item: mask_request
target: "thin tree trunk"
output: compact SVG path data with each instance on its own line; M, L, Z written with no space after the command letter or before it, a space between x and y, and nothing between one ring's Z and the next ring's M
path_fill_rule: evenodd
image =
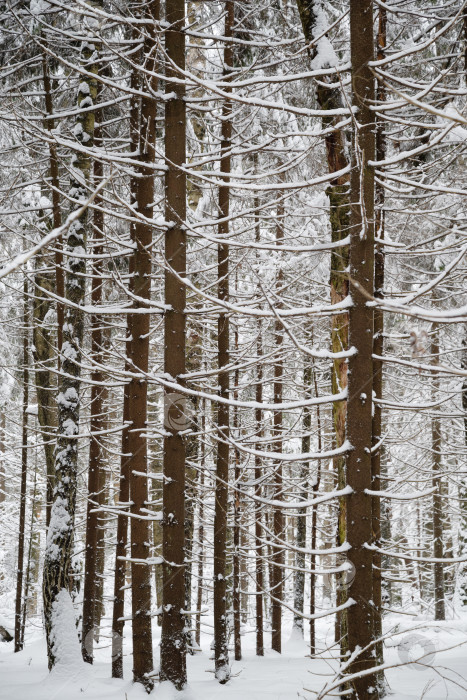
M218 403L217 415L218 441L216 468L214 531L214 641L215 673L219 683L226 683L230 677L228 653L227 603L227 572L226 568L227 546L228 487L229 469L229 403ZM230 153L232 128L231 115L231 103L227 100L223 102L222 115L221 159L220 170L224 173L223 184L219 188L219 199L218 204L221 220L218 226L219 237L226 238L229 232L228 216L230 203L229 176L231 165ZM229 373L222 369L229 364L229 317L225 310L221 310L218 319L218 370L219 397L226 402L229 398ZM221 243L218 246L218 296L221 303L229 301L229 249L227 244ZM225 5L226 11L224 37L228 39L232 36L234 20L234 1L230 0ZM228 40L224 43L224 78L228 79L233 63L233 46Z
M282 605L284 581L284 548L279 543L285 536L284 517L281 507L276 506L273 511L273 525L274 539L276 543L273 547L272 568L271 627L272 625L271 646L274 651L281 653L282 631ZM273 386L274 404L282 404L283 392L283 360L282 356L283 336L283 330L281 322L276 319L274 333L277 358L274 364L274 382ZM274 452L282 453L282 436L283 414L281 409L275 409L273 413L273 433L274 437L273 448ZM280 502L283 498L283 486L282 463L279 459L274 468L274 499ZM282 201L278 206L276 230L276 245L281 246L284 235L284 207ZM282 292L283 272L280 266L276 282L276 294L279 299Z
M200 465L199 492L198 497L199 501L198 520L198 566L197 575L198 579L197 598L197 608L198 612L196 620L196 643L199 648L201 644L201 613L203 597L204 552L204 493L205 471L205 434L206 430L205 399L202 399L201 418L201 444Z
M115 557L114 587L112 623L112 678L123 678L123 652L124 610L126 574L127 564L126 559L128 535L128 516L125 510L129 508L130 492L130 459L128 443L129 429L129 405L130 397L129 382L124 386L123 407L123 421L124 427L122 433L120 470L120 483L118 500L119 512L117 523L117 531ZM127 327L126 358L131 357L131 328ZM128 358L125 364L126 372L130 369ZM132 272L132 267L130 267L130 275Z
M432 443L432 486L436 489L433 494L433 558L442 560L444 555L443 530L443 504L441 470L441 426L439 417L435 415L431 419ZM440 561L433 564L434 580L434 592L435 620L445 620L445 597L444 564ZM436 367L439 363L439 329L437 324L433 324L431 346L432 364ZM438 400L440 393L440 382L439 373L434 368L433 387L433 398Z
M241 559L241 528L242 510L240 476L240 454L238 448L234 449L234 482L235 486L233 507L234 511L233 516L233 584L232 582L233 596L234 650L235 660L242 660L241 637L241 586L242 582L240 577L241 573L240 563ZM239 441L239 424L238 407L235 405L233 413L233 426L235 433L235 439ZM233 398L238 401L239 372L236 368L234 381L235 387ZM235 339L235 351L238 352L238 326L236 326L234 335Z
M94 314L91 318L91 353L96 366L91 375L90 429L91 437L89 456L87 512L86 524L85 565L84 572L82 626L82 649L83 661L93 664L93 651L96 591L97 587L96 568L98 529L98 521L99 489L103 458L100 433L104 424L103 409L104 377L101 368L103 364L101 318ZM94 225L94 238L96 242L93 249L92 284L91 298L93 307L99 306L102 301L102 260L103 248L102 244L104 220L103 212L99 208L102 204L102 195L97 195L95 201L96 208L93 213ZM103 175L103 164L97 159L94 163L94 184L98 185ZM100 146L101 128L97 126L95 132L95 145Z
M374 632L372 552L365 546L372 540L372 497L365 492L372 489L372 475L371 454L372 440L373 310L367 304L367 295L374 296L374 170L367 162L375 159L375 118L371 108L375 98L374 76L368 64L374 57L373 24L373 0L357 0L350 5L350 25L352 92L352 104L357 108L351 176L351 211L350 276L353 304L349 313L349 344L357 351L349 358L348 389L347 433L351 447L347 455L347 483L353 491L347 498L346 517L347 539L350 547L348 556L354 567L355 577L349 588L349 598L355 601L348 609L347 617L349 650L353 657L348 669L349 673L366 672L375 665L374 650L371 646ZM350 697L365 700L379 697L377 679L373 672L353 679Z
M256 587L255 602L256 634L256 656L264 656L264 609L263 602L264 580L264 569L262 539L262 528L261 524L263 507L259 500L255 500L254 510L255 534L255 552L256 576L255 583ZM260 407L263 401L263 372L262 357L263 351L261 318L257 321L257 340L256 344L257 356L255 391L255 399L257 406L255 410L255 431L257 442L256 448L258 452L261 448L261 440L263 435L262 422L262 411ZM254 462L255 497L259 499L262 493L261 482L262 478L261 457L255 453ZM259 213L259 197L255 196L254 200L255 220L255 240L259 244L261 236ZM255 169L257 169L257 157L255 153Z
M463 476L459 490L459 494L461 513L459 529L459 556L467 555L467 477ZM460 601L463 606L467 606L467 565L465 562L461 567L459 574L460 583L459 588ZM464 446L467 451L467 375L463 379L462 390L461 403L464 416ZM462 345L461 368L467 372L467 328L465 332Z
M316 628L314 616L316 611L316 576L312 572L310 580L310 654L312 657L317 654L316 641ZM318 508L315 504L312 508L311 539L311 545L312 553L310 559L310 567L313 572L316 567L316 554L313 554L317 547L317 534ZM320 404L316 404L317 418L318 452L322 452L322 436L321 413ZM316 478L314 479L312 491L314 496L318 494L321 478L321 461L318 461ZM313 367L313 379L315 394L315 398L319 397L316 373Z
M20 502L18 548L18 558L16 588L14 652L22 651L24 644L24 640L22 636L22 599L24 556L25 528L26 512L27 486L28 452L27 446L28 434L28 415L27 411L29 400L29 346L28 327L29 323L28 302L28 281L25 273L23 296L23 389L22 424L21 471Z
M292 626L303 636L303 621L305 586L305 568L306 558L305 554L307 530L307 508L300 508L297 517L296 542L297 550L295 560L296 568L294 586L294 606L295 612ZM302 429L304 434L302 438L302 453L310 453L311 407L304 407ZM299 478L300 500L306 500L308 491L308 484L310 463L304 462L299 471ZM303 371L304 394L306 399L311 398L312 368L310 358L306 356Z
M183 71L185 67L185 0L166 0L166 19L168 28L165 34L165 48L170 61L166 68L166 91L175 95L165 103L165 153L167 166L165 184L166 219L174 224L166 231L165 248L165 301L167 308L164 318L164 370L175 382L185 371L186 323L185 319L186 287L176 277L186 275L186 176L182 168L186 161L186 118L185 85L171 80L179 77L178 69ZM186 427L180 419L185 400L183 396L175 396L171 390L165 390L165 428L163 468L164 474L163 497L163 600L160 678L171 682L178 691L186 686L186 641L184 629L185 580L184 575L185 552L184 533L185 503L185 445L180 429Z
M6 409L3 405L2 410L0 417L0 503L4 502L6 498L6 481L5 460L6 438L6 418L5 413Z

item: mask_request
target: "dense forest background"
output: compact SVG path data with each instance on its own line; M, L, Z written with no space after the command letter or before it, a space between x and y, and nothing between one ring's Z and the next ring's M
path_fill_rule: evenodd
M199 696L207 700L224 686L248 697L383 697L467 698L467 674L462 669L467 635L467 315L466 285L467 5L459 0L330 0L193 0L88 0L9 0L0 2L0 618L1 661L12 668L30 653L62 683L54 691L123 698L123 693L186 693L202 657L214 675ZM92 664L106 676L135 683L101 687L89 668ZM2 697L40 697L8 680ZM282 677L284 696L267 683L276 663ZM255 674L237 687L241 659ZM301 664L287 678L290 656Z

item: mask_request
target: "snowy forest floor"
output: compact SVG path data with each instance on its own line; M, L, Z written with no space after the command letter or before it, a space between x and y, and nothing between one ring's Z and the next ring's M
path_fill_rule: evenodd
M254 655L255 630L246 626L242 640L244 659L232 662L232 680L221 687L214 678L209 649L211 640L208 634L202 635L202 651L188 658L189 687L183 698L188 700L292 700L298 697L310 699L333 677L336 664L329 652L318 659L309 659L307 645L301 640L291 636L289 624L285 630L282 656L268 649L262 659ZM395 631L395 635L386 642L384 662L395 665L386 672L389 696L395 700L440 700L446 698L467 700L467 614L460 619L436 624L405 616L391 616L385 620L385 632ZM0 700L74 700L85 698L89 700L136 700L148 697L141 687L131 683L130 626L125 626L125 681L110 678L110 639L102 638L97 646L94 667L84 665L79 658L69 659L49 676L47 670L46 647L39 618L27 629L25 650L14 655L12 643L0 643ZM318 628L318 640L321 649L332 643L333 632L328 620L321 622ZM160 700L171 700L174 696L164 684L156 686L151 696ZM154 625L154 648L158 648L159 628ZM2 623L11 628L12 616L2 616ZM423 666L412 661L423 656Z

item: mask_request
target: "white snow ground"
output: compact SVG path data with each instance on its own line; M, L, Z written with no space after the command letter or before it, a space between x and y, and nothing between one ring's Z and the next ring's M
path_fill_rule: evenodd
M182 696L184 700L294 700L298 697L312 700L327 681L331 680L335 666L330 653L320 659L306 658L308 651L306 645L286 632L283 655L267 650L264 659L254 655L255 634L253 629L247 628L242 639L244 659L232 662L232 680L222 687L215 681L209 649L211 638L207 635L202 636L202 652L188 658L189 689ZM390 688L390 697L396 700L441 700L447 698L467 700L467 617L436 625L412 618L392 616L385 625L386 631L400 625L394 637L386 644L386 663L403 665L388 670L386 675ZM128 654L125 659L125 681L110 679L110 656L109 639L101 639L96 654L96 661L93 667L83 664L78 657L72 665L68 657L63 668L57 668L51 675L47 672L46 649L39 618L27 631L25 649L17 655L13 653L12 643L0 643L0 700L141 700L148 697L142 688L131 683L131 658ZM151 696L157 700L172 700L177 696L164 684L156 686ZM320 645L323 649L327 641L332 642L332 630L330 624L322 621L318 629ZM409 662L424 655L424 666ZM159 632L155 626L155 649L157 648ZM8 615L6 619L11 627L12 618ZM127 624L126 639L130 631Z

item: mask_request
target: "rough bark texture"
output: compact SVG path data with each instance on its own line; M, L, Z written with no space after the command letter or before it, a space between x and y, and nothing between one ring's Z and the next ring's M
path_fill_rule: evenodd
M6 498L6 482L5 459L5 448L6 434L5 432L6 426L5 409L6 408L2 407L2 412L0 416L0 503L4 502Z
M331 241L337 242L347 237L349 230L350 202L349 197L349 175L345 174L333 179L326 191L329 197L330 213ZM348 245L332 250L330 275L331 301L334 305L343 301L349 293L349 285L346 272L349 262L349 250ZM328 170L331 173L344 169L349 163L345 145L345 137L342 129L335 128L326 135L325 140ZM315 56L317 47L313 43L318 16L318 3L314 0L296 0L306 41L311 43L309 51L311 57ZM334 353L349 349L348 313L334 314L331 320L331 348ZM316 91L317 100L321 109L326 110L337 109L343 106L340 89L327 86L325 77L317 82ZM347 402L341 401L333 404L333 423L336 448L340 447L345 441ZM345 358L334 358L331 379L333 393L338 393L347 387L347 363ZM337 546L342 545L346 540L346 501L343 497L339 503L338 536ZM336 622L337 637L340 641L342 656L347 650L346 614L343 612L338 615ZM333 459L338 489L345 487L345 457L338 456ZM326 116L322 118L322 125L325 130L337 125L340 117ZM337 594L337 604L343 604L348 596L344 586L339 586Z
M464 476L459 492L461 511L461 520L459 530L459 554L463 555L467 554L467 478ZM460 584L459 591L461 603L465 606L467 605L467 564L463 564L460 573ZM464 443L467 448L467 377L465 377L462 386L462 407L464 414ZM467 330L464 336L461 363L462 369L467 370Z
M22 650L24 644L22 622L22 603L23 581L24 555L25 531L27 487L28 452L27 448L28 432L28 416L27 411L29 400L29 348L28 325L29 318L28 309L28 285L26 276L24 281L23 314L23 325L24 329L23 348L23 392L22 425L21 472L20 499L18 546L18 558L16 586L14 651L17 652Z
M42 432L46 466L46 528L49 524L53 495L55 465L54 454L54 441L57 424L56 397L55 393L56 383L53 366L57 363L52 330L46 317L53 304L47 293L55 289L55 281L51 274L45 271L47 258L43 256L37 256L35 263L33 313L33 356L35 372L35 380L38 410L38 419Z
M151 616L151 571L147 561L150 555L151 523L147 512L148 498L148 449L146 432L147 428L147 403L148 387L146 378L149 366L149 347L150 313L134 313L129 320L132 338L129 362L133 376L129 385L129 418L131 425L128 435L128 442L130 486L131 573L132 593L133 680L142 683L149 692L152 686L150 675L153 669ZM156 127L156 102L154 96L157 86L157 78L143 78L141 87L144 93L140 108L138 161L139 177L133 179L135 206L140 216L132 228L134 243L132 290L134 297L134 307L140 310L146 308L151 295L151 281L152 261L151 256L152 226L146 222L153 218L154 186L154 171ZM148 22L146 29L143 51L143 58L149 71L155 71L155 24ZM159 0L153 0L145 8L145 17L156 22L159 18Z
M123 650L122 645L124 626L124 612L126 565L126 555L128 536L128 517L126 512L120 512L118 516L115 558L114 589L112 623L112 678L123 678ZM123 421L124 427L122 433L120 470L120 485L117 505L124 511L128 508L130 497L130 463L128 447L129 423L129 384L126 384L124 389L123 406ZM126 339L126 352L127 358L131 356L130 340ZM127 359L125 368L127 372L131 369ZM127 328L127 338L131 337L130 332Z
M89 456L87 514L86 522L85 565L84 572L82 626L82 655L85 662L93 664L93 651L96 599L98 591L96 563L97 562L98 518L99 495L104 456L102 446L102 436L98 434L104 429L103 402L104 390L103 383L104 377L101 368L103 361L102 347L103 343L101 320L96 314L91 319L91 352L96 368L92 373L90 412L90 428L91 436ZM100 306L102 299L102 240L104 220L103 212L96 208L93 213L94 225L94 239L92 275L92 288L91 297L93 306ZM103 164L97 160L94 163L94 181L97 186L103 175ZM95 134L96 147L100 145L100 127L96 127ZM95 203L98 208L102 203L101 196L97 195Z
M233 502L233 573L232 586L234 641L234 654L235 660L242 660L241 637L242 585L241 574L241 532L242 510L240 466L240 455L239 450L235 447L234 454L234 480L235 488ZM236 441L239 439L239 423L238 408L236 405L233 410L233 427ZM235 389L233 393L234 400L238 400L239 370L236 368L234 381ZM235 350L237 355L238 349L238 327L235 327Z
M441 425L439 416L435 415L431 419L432 441L432 486L436 489L433 494L433 558L442 560L444 555L443 530L443 504L441 470ZM445 595L444 566L442 562L435 562L433 566L434 580L434 596L435 620L445 620ZM431 345L432 365L439 365L439 329L437 324L433 324ZM435 368L433 379L433 400L439 399L440 394L440 377ZM433 408L435 414L437 409Z
M255 501L255 547L256 569L256 593L255 597L256 615L256 655L264 657L264 611L263 606L264 572L262 537L262 516L263 508L260 501ZM263 380L262 349L262 329L261 320L259 320L257 330L257 355L258 359L255 392L255 399L258 406L255 410L255 431L258 442L257 450L261 450L261 440L263 435L262 422L262 411L259 407L263 400ZM259 455L255 454L254 463L255 496L260 499L262 492L262 478L261 459ZM259 237L257 232L257 241Z
M217 448L214 529L214 641L215 673L218 681L224 683L229 680L230 672L228 653L227 600L227 572L226 567L229 463L229 404L219 402L217 412L218 444ZM224 100L222 112L221 160L220 169L225 175L223 179L224 185L219 187L218 203L220 220L218 231L220 237L227 237L229 232L228 222L230 198L228 176L231 167L230 156L232 126L230 102ZM229 364L229 315L224 311L220 311L218 319L218 374L219 396L226 402L229 398L229 373L222 369ZM218 244L218 297L221 302L229 301L229 250L227 244ZM224 36L231 37L234 19L234 2L230 1L225 4L226 12ZM224 76L227 77L233 64L233 48L227 41L224 46Z
M57 317L57 349L60 354L63 340L64 306L63 301L65 294L65 279L63 266L62 237L55 241L55 271L56 293L59 298L56 305ZM54 140L50 138L49 145L49 163L52 205L53 228L58 228L61 224L59 169L58 165L57 150ZM48 63L50 59L44 50L42 56L43 79L46 111L45 126L47 130L52 131L55 127L55 121L52 116L54 111L53 105L52 88ZM43 46L47 45L46 38L43 34L42 39Z
M294 608L297 612L294 616L293 625L300 633L303 637L303 617L300 613L304 612L305 576L306 554L305 556L307 528L307 508L300 508L297 515L296 542L297 551L295 558L295 566L298 570L295 572L294 589ZM305 407L303 411L303 419L302 428L304 434L302 440L302 452L306 453L310 452L311 411L310 407ZM308 492L308 484L310 464L305 462L301 467L299 474L300 490L300 496L301 500L306 500ZM306 399L311 398L312 367L309 359L307 356L303 370L304 395Z
M284 551L282 545L273 546L271 577L271 646L276 652L281 653L282 631L282 606L284 583ZM282 404L283 392L283 330L281 322L276 320L274 332L276 351L277 355L274 365L274 372L273 395L275 404ZM273 450L278 453L282 453L282 437L283 415L281 409L275 409L273 413ZM277 543L285 537L284 515L280 506L273 509L273 524L274 538ZM283 485L282 462L278 461L274 466L274 500L279 501L283 500ZM281 246L284 235L284 207L282 202L278 205L276 232L276 245ZM283 274L279 259L279 269L276 282L276 295L279 300L282 292Z
M374 664L374 650L371 646L374 627L372 600L373 588L372 553L366 546L372 539L372 498L364 492L372 488L371 450L372 440L373 311L367 304L367 295L374 296L374 172L367 162L375 159L375 132L374 115L369 108L375 98L374 76L368 64L374 57L373 26L373 5L371 0L357 0L350 5L352 103L357 109L351 176L351 211L350 276L353 303L349 315L349 340L356 353L349 358L347 432L351 447L348 453L346 467L347 484L353 489L347 500L347 537L350 547L348 557L355 568L355 577L350 586L349 597L354 601L348 609L347 617L349 650L353 657L348 669L350 674L369 670ZM351 681L351 697L365 700L379 696L376 674L369 673Z
M381 405L376 402L373 408L373 446L380 446L372 452L372 488L376 491L381 491L381 465L382 447L380 443L382 432L382 412ZM382 634L382 555L376 551L373 556L373 591L374 613L374 632L375 638L380 638ZM384 245L378 244L375 250L375 266L374 281L375 297L382 298L384 294L384 286L385 266ZM376 182L375 187L375 226L376 234L379 239L384 239L384 188L382 184ZM375 357L382 357L384 349L384 313L379 309L374 310L374 328L373 351ZM378 18L377 53L378 61L385 57L386 37L387 15L385 8L380 7ZM372 510L373 532L373 541L377 546L381 547L381 503L380 498L373 498ZM383 388L383 361L373 358L373 394L375 399L381 399ZM384 160L386 149L383 124L378 121L376 136L376 160ZM377 660L379 664L383 664L383 641L376 644ZM378 102L383 102L385 98L385 87L380 81L377 91ZM384 679L380 673L379 681L381 697L384 692Z
M61 356L61 374L58 398L58 429L55 459L56 480L44 562L43 588L44 612L49 668L55 665L52 628L54 603L63 589L69 590L72 584L71 571L78 463L78 440L80 412L81 365L84 322L84 315L81 307L84 303L86 263L82 255L86 248L89 225L89 213L87 209L68 229L65 244L66 266L65 298L73 304L66 307ZM75 179L69 194L79 202L85 201L87 196L87 185L90 181L91 158L85 153L79 152L74 158L73 166ZM76 135L77 139L89 149L93 147L94 129L94 110L78 113ZM90 76L83 76L78 89L78 109L94 105L97 94L97 79ZM97 75L97 66L94 62L96 53L92 40L88 39L81 44L81 60L88 73Z
M185 16L185 0L166 0L166 20L169 26L165 35L165 48L171 63L166 66L166 91L176 95L165 102L165 152L167 168L165 183L166 219L172 223L167 229L165 243L165 257L167 266L165 274L165 302L168 306L165 316L164 331L164 370L175 382L185 371L186 323L185 319L186 291L184 284L177 279L177 275L183 277L186 272L186 233L184 225L186 214L186 176L181 167L186 161L186 123L185 86L170 79L179 77L177 69L185 70L185 35L183 31ZM185 492L185 445L183 437L180 433L186 426L181 419L185 399L181 396L175 398L172 390L166 390L165 397L164 479L163 498L163 600L160 679L172 682L176 689L181 690L186 686L186 640L184 630L185 581L184 576L185 552L184 542Z

